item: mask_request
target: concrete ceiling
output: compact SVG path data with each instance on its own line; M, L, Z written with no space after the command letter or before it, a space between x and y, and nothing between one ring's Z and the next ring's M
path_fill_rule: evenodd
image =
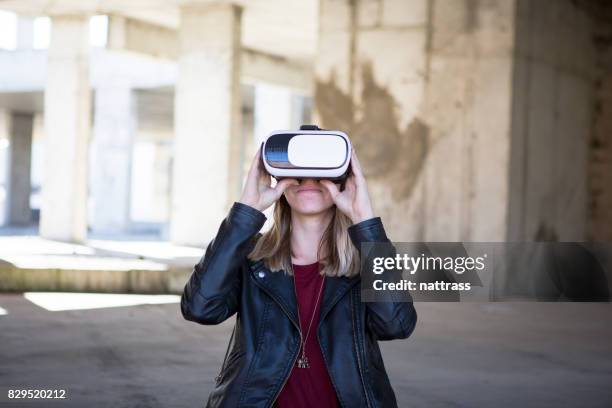
M249 48L298 60L308 60L314 57L317 42L318 0L238 0L232 2L243 6L243 45ZM20 14L33 15L72 14L76 13L97 14L114 14L126 16L174 29L178 28L180 21L179 6L186 3L211 3L211 0L188 1L184 0L21 0L0 0L0 9L13 11Z

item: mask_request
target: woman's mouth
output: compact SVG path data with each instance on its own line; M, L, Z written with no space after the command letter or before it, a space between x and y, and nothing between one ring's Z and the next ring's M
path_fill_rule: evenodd
M312 188L306 187L308 188L301 188L297 190L298 193L307 192L314 192L321 193L321 189L317 188Z

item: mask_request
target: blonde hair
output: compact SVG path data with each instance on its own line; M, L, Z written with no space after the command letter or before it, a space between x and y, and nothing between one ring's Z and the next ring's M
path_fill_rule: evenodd
M348 228L353 222L335 206L332 208L333 216L323 235L318 247L317 258L321 264L321 275L338 277L343 276L350 277L359 273L359 254L349 238ZM291 209L284 195L276 202L273 214L274 222L270 230L266 232L258 239L248 257L253 261L263 260L265 266L274 272L282 270L292 275L291 248Z

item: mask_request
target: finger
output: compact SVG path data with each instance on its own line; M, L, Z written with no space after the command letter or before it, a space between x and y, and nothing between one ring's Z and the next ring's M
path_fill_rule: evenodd
M265 171L259 171L259 174L257 180L259 190L264 189L271 188L273 183L273 179L271 175L270 175Z
M262 172L268 173L267 172L267 171L264 164L263 154L262 150L263 146L263 143L259 145L258 152L259 152L257 156L258 160L257 159L258 167Z
M261 145L257 150L252 160L248 175L249 178L257 178L260 172L261 150Z
M354 148L352 149L351 158L351 168L353 173L357 179L362 179L364 178L361 165L358 158Z
M321 180L320 183L330 193L331 197L335 199L335 198L340 192L337 185L332 182L329 180Z
M345 184L345 191L353 192L356 188L356 183L355 178L356 177L352 176L348 178Z
M289 186L294 185L299 185L299 182L295 179L283 179L279 181L278 182L274 188L275 192L280 196Z

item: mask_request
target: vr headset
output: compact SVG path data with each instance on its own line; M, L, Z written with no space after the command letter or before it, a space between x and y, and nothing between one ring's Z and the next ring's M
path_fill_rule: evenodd
M262 144L261 155L266 171L276 179L289 178L303 179L310 178L319 180L324 179L342 182L348 177L352 146L348 136L343 132L335 130L325 130L312 125L302 125L299 131L277 131L270 134Z

